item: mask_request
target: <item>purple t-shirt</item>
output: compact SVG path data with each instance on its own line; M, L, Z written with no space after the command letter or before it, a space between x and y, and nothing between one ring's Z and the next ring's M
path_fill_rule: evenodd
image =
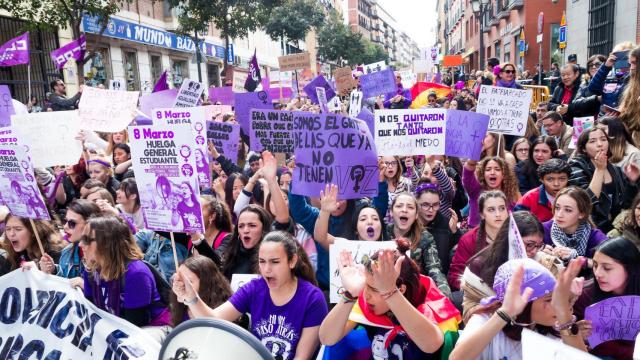
M198 203L194 202L192 206L187 206L183 200L177 206L177 211L182 221L183 225L183 230L187 231L191 231L192 229L196 229L200 227L200 208Z
M295 357L296 349L304 328L319 326L329 311L321 290L308 282L299 278L295 295L288 303L282 306L277 306L273 304L266 281L261 278L257 278L242 286L229 300L234 307L241 313L250 313L252 320L252 332L271 353L275 359L289 360Z

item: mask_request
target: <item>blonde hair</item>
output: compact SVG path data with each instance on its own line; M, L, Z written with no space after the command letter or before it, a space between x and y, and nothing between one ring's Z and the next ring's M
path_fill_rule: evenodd
M630 132L635 143L640 144L640 101L637 100L640 98L640 71L636 70L631 72L629 81L623 93L620 109L621 112L620 119ZM640 47L635 47L630 53L630 57L634 57L636 60L640 60Z
M113 140L113 135L114 133L110 133L108 136L108 145L106 151L105 149L106 155L111 155L113 151L115 144ZM124 138L123 143L128 143L128 132L126 129L115 133L123 133L124 134Z

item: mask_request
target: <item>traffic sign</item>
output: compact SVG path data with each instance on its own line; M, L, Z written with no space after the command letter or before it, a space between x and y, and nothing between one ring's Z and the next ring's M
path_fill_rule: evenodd
M544 25L544 13L542 12L540 12L538 17L537 26L537 32L538 34L542 34L543 33Z
M526 44L524 40L520 40L519 43L519 55L520 57L524 57L526 49Z
M543 34L538 34L536 38L536 40L538 44L542 43L543 39Z
M558 40L559 44L559 48L562 49L566 48L566 26L561 26L559 29L559 38Z

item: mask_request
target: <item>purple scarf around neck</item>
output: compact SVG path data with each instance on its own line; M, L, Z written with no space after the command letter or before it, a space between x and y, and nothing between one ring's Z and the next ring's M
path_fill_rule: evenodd
M120 278L112 281L105 281L101 279L98 271L92 271L94 272L87 274L92 283L92 292L94 304L99 308L118 316L120 316L121 291L120 286ZM105 303L105 297L102 293L102 283L104 283L107 294Z
M510 82L506 82L501 79L500 79L496 81L496 86L500 87L511 88L517 88L516 83L516 81L514 80Z

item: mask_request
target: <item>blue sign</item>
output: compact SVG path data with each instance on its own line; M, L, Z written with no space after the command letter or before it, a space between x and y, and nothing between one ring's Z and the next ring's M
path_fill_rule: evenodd
M520 40L519 43L519 51L520 53L524 53L526 50L526 44L524 40Z
M227 62L229 63L233 63L234 61L234 49L233 44L229 44L229 46L227 54Z
M108 37L126 40L149 45L180 51L191 53L195 53L195 43L190 37L178 35L173 33L114 18L110 18L103 35ZM216 57L224 60L225 52L225 47L205 42L201 42L199 46L203 55L210 57ZM99 34L101 29L98 19L99 18L84 14L83 19L83 30L88 33ZM230 53L233 54L232 44Z
M563 26L559 28L559 40L557 40L561 43L565 43L566 41L566 26Z

